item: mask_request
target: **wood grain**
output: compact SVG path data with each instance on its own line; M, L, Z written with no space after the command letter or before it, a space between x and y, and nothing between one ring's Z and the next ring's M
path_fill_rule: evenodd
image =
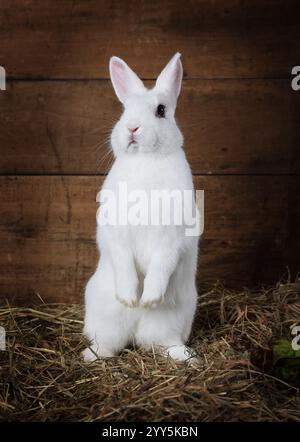
M24 78L108 78L108 58L113 55L124 57L143 78L155 78L171 56L177 51L182 51L186 78L255 77L289 77L292 68L300 58L299 31L299 0L263 0L229 0L225 2L212 0L188 0L184 1L168 0L130 0L117 2L110 0L45 0L38 2L34 0L2 0L0 6L0 62L6 69L9 77Z
M234 80L218 81L191 80L184 83L178 106L178 122L185 137L185 149L194 173L243 174L287 174L300 172L300 128L299 123L300 93L292 91L289 80ZM24 81L9 83L7 91L1 94L0 109L0 144L3 148L0 157L0 173L23 174L37 173L88 174L106 173L112 158L105 143L111 128L121 112L121 108L115 96L109 81L66 82L62 81L40 82Z
M81 302L85 283L95 268L98 255L95 243L95 215L97 207L95 200L102 177L22 177L0 177L0 297L7 297L13 302L39 302L38 295L48 302ZM300 233L299 221L300 209L299 192L293 192L299 185L298 177L205 176L195 178L196 188L205 190L205 226L200 248L199 283L211 283L218 279L225 280L227 285L234 286L273 283L285 273L285 268L288 264L294 274L299 269Z

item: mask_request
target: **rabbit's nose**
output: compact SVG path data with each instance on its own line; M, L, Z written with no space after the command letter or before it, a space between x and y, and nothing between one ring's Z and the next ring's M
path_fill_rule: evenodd
M128 127L128 131L132 134L134 134L139 129L139 125L138 127L135 127L131 128L133 127Z

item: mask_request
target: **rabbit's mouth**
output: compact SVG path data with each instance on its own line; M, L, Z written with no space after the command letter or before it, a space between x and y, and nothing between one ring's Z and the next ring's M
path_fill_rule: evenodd
M129 141L129 142L127 146L127 150L131 150L131 151L136 149L138 147L138 143L134 140L133 140Z

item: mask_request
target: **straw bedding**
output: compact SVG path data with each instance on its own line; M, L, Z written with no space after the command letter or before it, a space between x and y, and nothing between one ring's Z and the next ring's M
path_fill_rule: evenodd
M152 421L300 421L300 352L279 353L282 348L290 345L292 327L300 323L300 281L279 284L273 289L254 291L229 291L219 284L199 296L199 307L190 344L196 349L201 359L200 366L188 366L165 359L151 351L145 352L131 348L122 352L119 357L87 364L82 361L80 353L86 344L81 336L83 309L78 305L42 305L32 308L11 307L3 303L0 309L0 325L5 327L7 334L7 350L0 352L0 420L41 421L131 421L135 420Z

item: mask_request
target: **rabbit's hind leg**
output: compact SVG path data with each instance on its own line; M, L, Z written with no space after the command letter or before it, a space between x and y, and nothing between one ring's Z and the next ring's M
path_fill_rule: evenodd
M199 363L199 360L194 351L190 348L183 344L178 344L180 345L172 345L164 348L163 350L163 354L177 361L192 363Z
M150 309L145 309L139 323L135 336L137 344L146 349L150 349L153 347L160 353L177 361L192 362L196 362L197 360L195 353L185 345L185 343L189 334L189 330L186 330L186 325L180 316L172 309L161 307Z
M116 298L115 293L115 285L112 270L109 263L105 263L103 259L95 273L88 282L85 293L85 310L84 335L90 340L90 346L85 349L82 354L85 361L93 361L99 358L107 358L116 356L129 343L131 336L131 322L127 316L131 314L132 309L127 308L120 303Z

